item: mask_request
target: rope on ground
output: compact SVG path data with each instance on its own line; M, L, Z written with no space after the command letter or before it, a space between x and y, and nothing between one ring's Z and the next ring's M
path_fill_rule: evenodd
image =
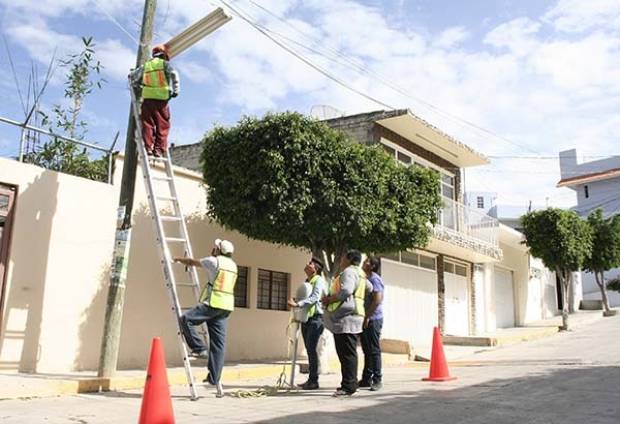
M255 390L237 390L230 393L230 396L238 398L256 398L276 395L281 391L285 391L286 393L297 392L298 390L292 387L291 384L287 381L286 364L284 364L281 372L274 386L263 386ZM285 332L287 339L287 356L291 358L291 347L294 341L290 336L290 328L292 323L294 322L292 316L285 330Z

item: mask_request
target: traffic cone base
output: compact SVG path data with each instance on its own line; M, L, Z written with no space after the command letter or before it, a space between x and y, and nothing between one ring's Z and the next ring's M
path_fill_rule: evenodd
M153 338L147 372L139 420L139 424L174 424L175 421L167 376L167 372L164 353L161 341L159 337Z
M428 377L421 379L424 381L439 382L455 380L457 378L450 375L442 344L441 337L438 327L434 327L430 369Z
M422 378L423 381L438 381L438 382L455 380L458 378L454 376L449 376L447 377L437 377L433 378L429 377Z

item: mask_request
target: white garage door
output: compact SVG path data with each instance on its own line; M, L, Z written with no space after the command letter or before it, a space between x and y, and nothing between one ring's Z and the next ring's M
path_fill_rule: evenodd
M468 290L468 274L466 265L444 261L444 268L445 300L445 334L451 335L464 336L469 335L469 313Z
M514 297L513 280L512 272L501 268L495 267L495 304L497 327L502 328L514 327L515 325Z
M433 327L438 326L438 310L437 275L435 271L423 269L386 259L382 259L382 277L386 287L383 307L384 313L384 324L382 337L387 338L407 341L414 346L431 345Z

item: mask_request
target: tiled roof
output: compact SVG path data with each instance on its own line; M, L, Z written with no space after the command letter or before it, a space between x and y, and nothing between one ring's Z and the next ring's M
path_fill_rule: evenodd
M563 187L583 184L595 181L604 180L617 177L620 177L620 168L615 168L609 170L586 174L578 176L563 179L558 182L556 186L559 187Z

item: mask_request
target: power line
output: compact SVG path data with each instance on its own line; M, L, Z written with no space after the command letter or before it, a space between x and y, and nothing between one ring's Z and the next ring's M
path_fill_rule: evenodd
M289 26L315 44L333 51L337 55L346 60L360 71L369 75L391 89L408 98L424 105L440 115L475 129L481 132L506 142L512 145L539 155L539 152L525 145L513 141L481 126L444 110L425 100L412 95L404 89L393 83L386 78L362 65L358 65L345 54L335 49L332 49L328 46L324 46L324 42L320 44L310 36L304 32L298 29L285 19L252 0L247 0L252 4ZM303 44L289 38L289 41L301 46L318 54L330 60L335 60L322 53ZM276 32L264 27L267 31L278 34ZM284 38L286 37L279 35Z
M243 20L249 24L258 31L267 37L277 45L303 62L336 83L349 90L371 101L391 110L395 110L396 108L359 90L356 88L349 85L337 77L333 75L319 66L313 63L308 59L301 55L291 48L275 38L267 31L263 29L260 25L255 23L241 13L235 8L223 0L218 0L227 7Z
M126 35L138 46L140 45L140 42L112 15L100 5L98 1L93 2L99 10L104 14L105 14L108 19L109 20L122 32Z

